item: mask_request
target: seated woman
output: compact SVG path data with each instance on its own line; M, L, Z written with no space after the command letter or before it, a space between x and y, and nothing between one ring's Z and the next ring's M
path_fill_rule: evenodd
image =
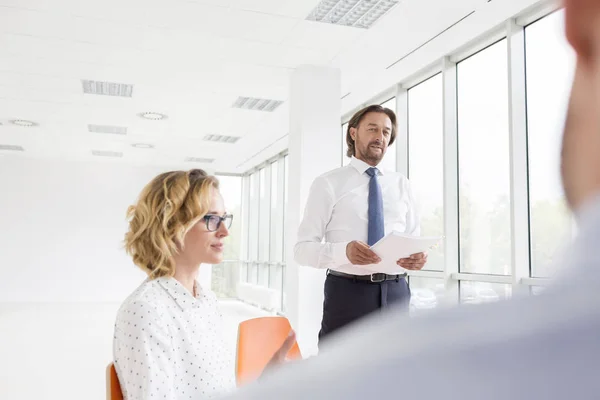
M222 261L224 241L234 217L225 212L223 200L220 194L218 180L199 169L189 171L175 171L162 174L153 179L142 191L136 205L128 208L129 230L125 237L125 247L136 265L148 274L148 278L125 300L117 315L114 337L114 362L124 396L126 400L155 399L167 400L184 399L204 399L218 397L235 389L234 363L223 345L222 318L217 309L217 300L215 294L197 283L196 278L201 264L217 264ZM281 363L296 339L292 334L273 358L271 364Z

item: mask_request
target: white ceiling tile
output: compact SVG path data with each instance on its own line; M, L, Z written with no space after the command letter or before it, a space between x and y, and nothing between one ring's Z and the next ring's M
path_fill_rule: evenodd
M304 19L306 17L319 1L320 0L230 0L231 7L238 9L255 11L268 14L279 15L300 19Z
M286 38L283 44L292 46L313 48L320 49L333 49L339 51L347 47L356 41L359 37L367 32L367 30L310 21L304 20L295 26L293 30Z

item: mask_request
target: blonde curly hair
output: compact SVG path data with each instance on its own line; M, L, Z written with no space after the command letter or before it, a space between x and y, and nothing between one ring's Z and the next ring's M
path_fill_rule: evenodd
M210 176L204 171L200 169L194 169L189 171L172 171L159 175L144 187L135 205L130 206L127 211L127 216L129 220L129 229L125 236L125 248L128 254L132 256L134 263L142 269L152 279L164 276L173 276L175 272L174 255L182 248L185 234L209 211L213 190L219 190L219 183L216 177Z

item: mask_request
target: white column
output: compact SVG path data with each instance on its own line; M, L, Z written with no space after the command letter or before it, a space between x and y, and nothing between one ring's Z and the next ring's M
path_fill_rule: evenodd
M316 177L328 171L339 167L340 144L341 90L339 70L326 67L302 66L295 70L291 78L290 105L288 193L288 211L286 217L286 261L287 265L286 280L286 314L297 333L298 341L304 356L314 355L317 351L317 337L322 316L324 271L296 264L293 259L294 247L297 237L297 230L303 214L310 186Z

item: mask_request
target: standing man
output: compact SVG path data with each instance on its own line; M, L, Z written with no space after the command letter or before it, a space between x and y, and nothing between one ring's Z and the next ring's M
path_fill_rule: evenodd
M389 145L395 141L397 130L396 116L392 110L376 105L371 105L357 112L349 121L346 140L348 146L347 155L352 158L349 165L330 171L319 177L313 182L308 198L303 219L299 227L294 259L301 265L328 269L324 292L323 317L319 339L376 310L384 308L394 303L403 303L408 310L410 293L405 274L391 275L370 272L361 266L371 264L376 264L381 261L369 247L393 230L419 236L419 222L407 177L395 172L381 171L377 167L383 158ZM408 270L421 270L427 259L426 254L420 253L405 259L396 260L398 265Z

